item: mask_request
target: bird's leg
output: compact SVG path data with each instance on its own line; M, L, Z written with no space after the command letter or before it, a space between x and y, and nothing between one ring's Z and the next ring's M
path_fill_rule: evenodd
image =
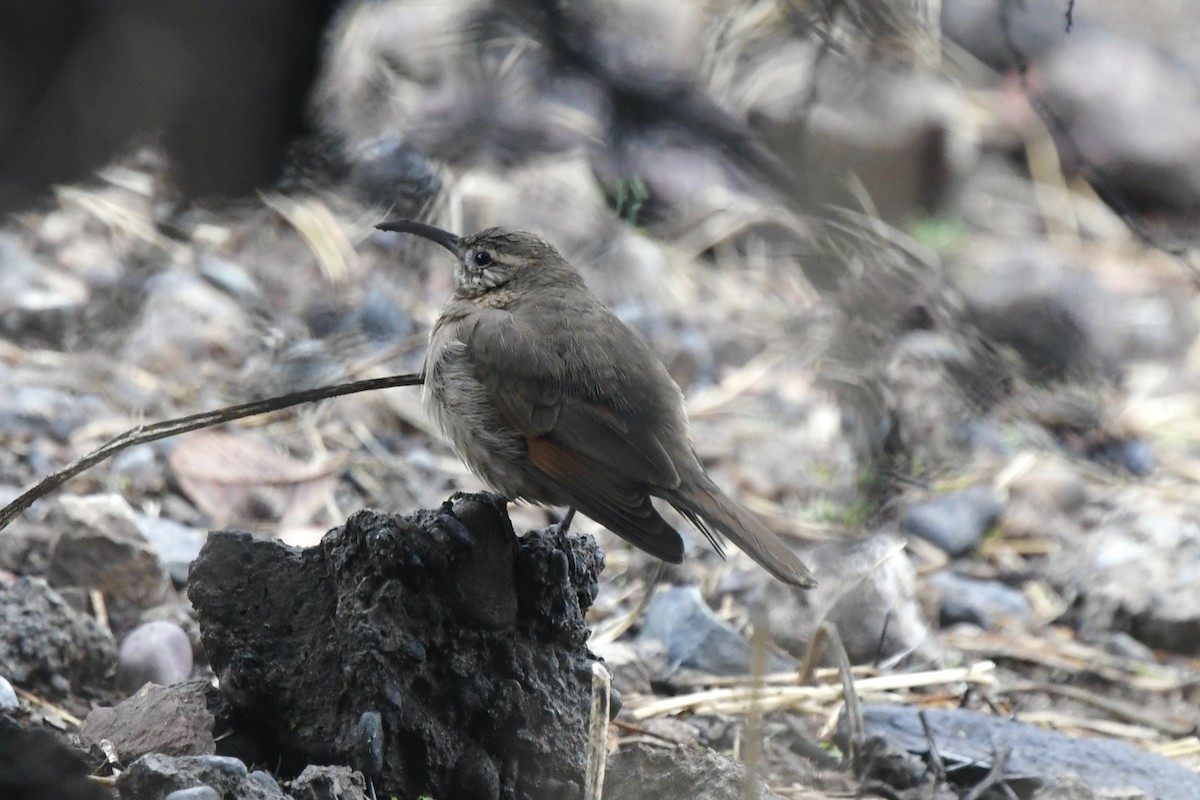
M571 548L571 542L566 535L566 531L570 530L572 519L575 519L575 506L569 506L562 518L554 528L554 533L558 538L558 548L566 556L566 561L570 566L571 575L575 576L575 552Z
M560 550L567 556L570 569L570 573L573 577L575 573L575 560L574 553L570 545L568 538L568 531L575 515L575 508L571 505L564 516L556 526L557 543Z
M558 541L558 545L563 551L569 555L571 551L567 535L575 514L575 509L573 506L568 508L567 512L561 520L556 526L556 533Z

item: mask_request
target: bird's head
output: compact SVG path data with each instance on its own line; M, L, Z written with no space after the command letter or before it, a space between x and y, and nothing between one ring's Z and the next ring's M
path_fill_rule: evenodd
M462 299L476 299L503 292L508 295L513 289L534 290L540 286L583 284L578 274L552 245L532 233L496 228L490 228L468 236L459 236L439 228L411 220L393 220L376 225L377 229L413 234L437 243L451 252L457 259L455 274L455 296Z

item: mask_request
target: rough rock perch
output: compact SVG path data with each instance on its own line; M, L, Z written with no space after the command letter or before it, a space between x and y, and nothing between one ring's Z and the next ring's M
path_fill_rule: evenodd
M234 707L237 733L255 738L260 759L278 758L284 771L298 771L308 764L347 764L372 777L379 795L492 798L576 797L583 786L592 662L583 615L595 596L604 559L590 537L570 537L570 553L562 551L552 530L516 538L501 499L489 495L456 495L441 508L403 517L361 511L305 551L242 532L214 532L192 568L188 592L199 614L203 643L226 696Z

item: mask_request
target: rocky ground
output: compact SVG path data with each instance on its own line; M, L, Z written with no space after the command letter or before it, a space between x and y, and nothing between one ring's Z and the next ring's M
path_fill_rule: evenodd
M0 783L35 797L366 797L371 790L428 793L398 755L418 748L446 796L551 796L594 779L588 748L607 751L605 797L739 797L758 781L780 797L1200 797L1197 680L1200 675L1200 380L1195 223L1200 213L1200 63L1186 45L1190 6L1163 1L1132 18L1120 2L1077 8L1069 34L1059 4L1029 2L1003 19L989 2L944 2L942 56L930 18L845 4L830 18L800 3L584 4L556 18L545 3L417 3L392 0L339 16L315 95L324 159L301 148L281 185L231 201L181 199L163 149L136 146L89 181L63 187L0 226L0 502L132 426L324 384L420 370L425 338L451 283L445 252L372 227L388 215L414 215L462 233L497 224L534 230L558 244L605 300L646 337L685 391L697 450L715 478L799 550L821 583L806 593L776 583L736 551L722 561L698 535L651 593L656 562L584 519L567 552L545 530L562 510L509 506L519 544L500 515L442 502L482 488L438 438L411 387L349 396L130 448L38 502L0 534L0 754ZM557 690L590 703L597 657L611 671L615 717L601 742L549 732L583 707L554 712ZM405 558L367 557L389 526L356 510L408 514ZM536 591L497 583L481 563L526 576ZM218 529L245 529L280 544L251 545ZM520 770L495 754L520 740ZM453 739L442 705L473 734ZM538 758L564 767L537 784Z

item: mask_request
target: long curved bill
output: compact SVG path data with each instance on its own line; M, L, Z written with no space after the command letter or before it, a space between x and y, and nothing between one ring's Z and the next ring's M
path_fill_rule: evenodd
M445 248L461 259L463 252L460 237L442 229L423 223L406 219L399 219L385 221L374 226L380 230L413 234L438 244Z

